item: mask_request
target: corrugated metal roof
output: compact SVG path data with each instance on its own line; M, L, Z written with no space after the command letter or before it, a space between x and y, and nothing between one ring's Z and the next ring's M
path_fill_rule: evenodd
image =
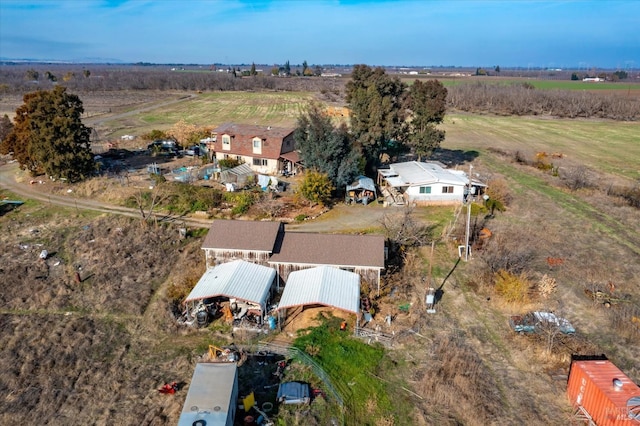
M232 183L236 182L244 184L249 176L253 176L255 173L251 167L247 164L243 163L231 169L221 171L220 181L223 183Z
M347 191L353 190L362 189L368 190L376 193L375 183L371 178L364 176L358 176L355 181L351 184L346 186Z
M325 265L343 267L367 267L384 269L384 236L378 235L316 234L318 233L286 232L279 244L274 247L274 252L268 263L290 263L312 265Z
M328 266L319 267L296 271L290 273L279 304L278 309L288 308L294 306L317 304L334 307L357 314L359 310L360 290L360 276L355 273Z
M575 395L571 395L571 389L568 389L571 399L573 397L572 403L582 404L593 417L596 413L589 410L602 406L606 406L601 399L605 399L609 401L616 407L624 409L628 400L632 397L636 396L640 396L640 388L625 374L616 366L608 360L595 360L593 361L576 361L572 363L569 381L573 382L577 380L578 384L573 386ZM584 379L588 379L596 386L600 393L600 395L594 393L589 395L584 394L580 389ZM613 379L618 379L621 387L617 389L613 386ZM582 401L575 401L579 399Z
M202 245L202 249L219 249L242 250L261 251L271 253L282 225L280 222L255 221L229 220L214 220Z
M398 178L390 177L386 180L393 186L405 186L426 184L433 183L445 183L455 185L464 185L468 184L468 178L464 172L454 172L444 169L439 165L435 163L429 163L412 161L410 162L398 163L390 165L390 169L398 175Z
M237 385L237 365L233 363L198 363L195 367L191 382L177 426L191 426L198 420L204 420L207 426L233 424L233 418L228 420L230 404L236 404L234 390Z
M258 304L264 308L267 295L277 272L272 268L240 260L230 262L221 264L206 271L185 300L187 302L212 297L221 296L238 299Z

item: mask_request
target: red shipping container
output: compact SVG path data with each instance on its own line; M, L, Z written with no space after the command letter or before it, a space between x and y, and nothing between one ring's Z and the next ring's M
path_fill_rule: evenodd
M568 379L567 392L571 403L576 411L577 416L584 416L584 410L597 426L633 426L640 425L640 388L618 368L603 356L598 359L585 360L577 358L572 361Z

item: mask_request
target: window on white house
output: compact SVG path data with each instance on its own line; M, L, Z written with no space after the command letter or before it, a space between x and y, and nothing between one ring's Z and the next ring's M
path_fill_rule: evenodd
M442 189L442 193L453 193L454 191L454 187L452 186L443 186Z
M420 194L430 194L431 192L431 187L429 186L421 186L420 189Z
M230 149L231 141L231 137L228 135L223 135L222 138L222 145L223 149L228 150Z
M257 158L253 158L253 165L256 166L267 166L268 162L268 160L267 159Z
M253 153L256 154L260 154L263 152L261 151L262 145L262 141L261 139L256 137L257 138L253 138L252 142L253 146Z

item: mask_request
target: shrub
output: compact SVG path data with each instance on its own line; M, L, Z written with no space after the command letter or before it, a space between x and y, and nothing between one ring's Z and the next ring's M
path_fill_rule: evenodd
M480 260L485 264L490 274L494 274L501 270L504 270L510 273L519 274L528 269L535 257L534 242L536 236L525 228L520 228L507 229L492 237L481 252Z
M149 133L142 134L141 137L144 140L151 141L164 139L168 139L168 136L166 132L161 130L156 129L152 129Z
M506 180L502 178L496 178L488 181L487 184L486 194L490 197L488 201L493 200L500 203L504 208L511 202L512 196L510 191L509 186Z
M312 170L307 172L301 185L299 191L302 196L309 201L314 204L326 205L331 198L332 191L335 189L327 174Z
M171 212L181 214L197 211L205 211L219 206L222 201L222 192L216 189L196 186L184 183L175 183L171 185L172 190L165 207Z
M512 303L527 303L529 300L529 291L531 287L531 283L524 273L517 275L511 273L504 270L500 270L494 275L495 283L495 291L506 301Z
M236 159L228 158L229 159L224 159L218 160L218 163L221 168L229 168L227 169L233 168L238 166L243 163L242 162Z
M254 196L251 192L245 191L240 192L228 192L224 194L224 200L229 203L235 204L231 212L234 215L241 215L246 213L254 202Z
M560 178L566 187L573 191L585 188L589 188L593 186L592 179L590 170L586 167L582 166L578 166L573 168L561 169L559 174Z

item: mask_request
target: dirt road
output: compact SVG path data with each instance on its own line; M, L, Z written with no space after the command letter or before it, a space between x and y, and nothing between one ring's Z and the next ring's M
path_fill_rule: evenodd
M30 184L28 180L20 182L15 178L22 173L16 163L0 166L0 187L7 189L20 197L36 200L54 205L72 208L96 211L106 213L117 214L132 217L140 217L140 213L137 209L113 205L99 201L74 196L72 192L65 196L52 194L46 190L47 181L42 179L36 179L34 184ZM181 216L163 216L157 215L159 221L182 223L192 227L207 228L211 225L211 220L193 218ZM44 182L42 185L38 182Z
M308 232L343 233L366 232L381 228L381 220L385 214L395 214L399 212L398 207L384 207L378 204L362 205L346 205L341 203L335 205L331 210L315 219L306 220L302 222L293 222L286 225L289 231ZM73 191L67 195L60 195L52 194L47 189L48 181L41 179L35 179L34 182L45 182L42 184L38 183L30 184L28 178L21 182L17 177L23 175L16 163L0 166L0 187L5 188L20 197L36 200L53 205L121 215L132 217L140 217L140 213L137 209L114 205L96 200L74 196ZM211 224L212 220L181 216L170 216L158 216L159 220L167 222L183 223L188 226L199 228L208 228Z

